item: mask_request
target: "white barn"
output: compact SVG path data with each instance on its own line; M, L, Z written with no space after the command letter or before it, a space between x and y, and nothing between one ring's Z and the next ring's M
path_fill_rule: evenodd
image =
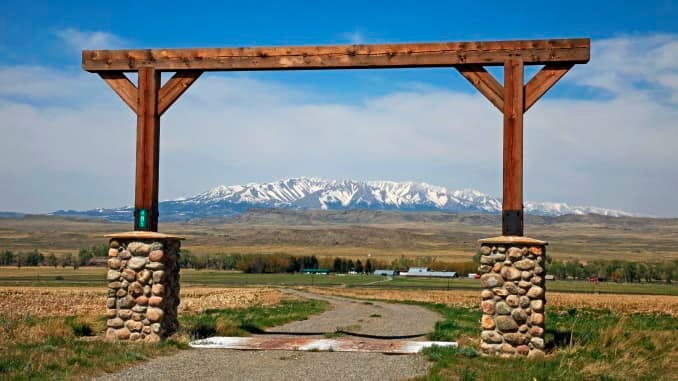
M400 274L401 276L418 277L432 277L449 278L456 277L456 272L438 271L432 271L425 267L412 267L406 272L401 272Z

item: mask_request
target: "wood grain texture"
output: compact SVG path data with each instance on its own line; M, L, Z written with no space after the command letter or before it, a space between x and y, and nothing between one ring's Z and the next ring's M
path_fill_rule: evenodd
M523 112L524 108L523 79L524 68L522 60L517 59L506 60L504 68L504 119L503 142L503 203L502 207L503 211L523 211Z
M210 71L255 70L358 69L363 68L441 67L467 64L502 65L507 59L520 59L527 64L544 64L558 62L587 63L590 57L590 40L586 38L572 39L463 42L323 46L264 47L121 50L83 50L82 55L82 69L93 72L108 71L135 71L144 66L150 66L162 71L199 70Z
M159 90L158 103L158 112L160 116L195 82L202 73L202 71L181 71L174 74L172 78Z
M575 65L572 63L557 63L555 64L547 64L534 76L530 80L525 86L524 92L525 94L525 100L524 111L526 111L533 105Z
M133 84L123 72L119 71L115 72L104 72L98 73L103 80L107 83L132 110L133 112L137 113L138 95L137 87Z
M143 230L157 231L158 211L159 160L160 118L158 112L158 95L160 84L160 72L151 67L144 67L139 69L139 98L137 120L136 171L135 204L135 211L141 209L148 209L149 213L147 229ZM137 225L135 217L135 230L139 230Z
M502 85L496 80L492 74L488 72L480 65L465 65L456 67L459 72L463 76L495 106L503 113L504 108L504 90Z

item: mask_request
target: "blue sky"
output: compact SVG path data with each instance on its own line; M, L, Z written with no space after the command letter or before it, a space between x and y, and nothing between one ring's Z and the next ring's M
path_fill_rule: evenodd
M80 70L80 49L92 48L190 47L489 40L576 37L592 37L592 59L589 65L578 65L526 115L525 199L607 207L651 215L678 216L675 194L678 189L678 155L672 146L678 137L678 1L593 1L543 2L477 2L473 3L392 1L376 2L220 2L210 3L130 2L32 2L28 5L19 2L4 4L0 20L0 177L0 210L42 212L65 208L109 207L128 204L133 200L134 116L98 77ZM163 118L160 197L165 199L191 195L216 185L268 181L300 175L336 178L414 180L455 188L473 188L497 196L501 188L501 115L452 69L396 70L231 73L204 75Z

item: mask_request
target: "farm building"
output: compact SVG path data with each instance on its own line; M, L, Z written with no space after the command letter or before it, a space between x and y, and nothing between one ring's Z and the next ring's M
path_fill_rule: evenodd
M327 275L329 274L329 270L327 269L303 269L300 271L304 274L312 274L323 275Z
M398 272L396 270L382 269L378 269L373 272L374 275L383 276L394 276L398 275Z
M425 267L412 267L407 271L399 274L403 276L416 277L432 277L449 278L456 277L456 272L436 271L432 271Z

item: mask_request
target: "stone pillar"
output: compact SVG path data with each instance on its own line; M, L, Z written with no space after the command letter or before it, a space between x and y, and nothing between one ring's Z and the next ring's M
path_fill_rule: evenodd
M544 356L544 330L545 282L546 242L524 237L501 236L478 241L481 245L480 250L481 295L482 299L481 306L483 313L481 323L482 330L480 347L483 354L504 356L523 355L530 357Z
M132 232L107 235L110 240L107 278L108 286L107 313L107 327L106 338L113 340L132 340L157 341L174 333L178 329L177 310L179 303L179 265L180 245L183 238L152 232Z

